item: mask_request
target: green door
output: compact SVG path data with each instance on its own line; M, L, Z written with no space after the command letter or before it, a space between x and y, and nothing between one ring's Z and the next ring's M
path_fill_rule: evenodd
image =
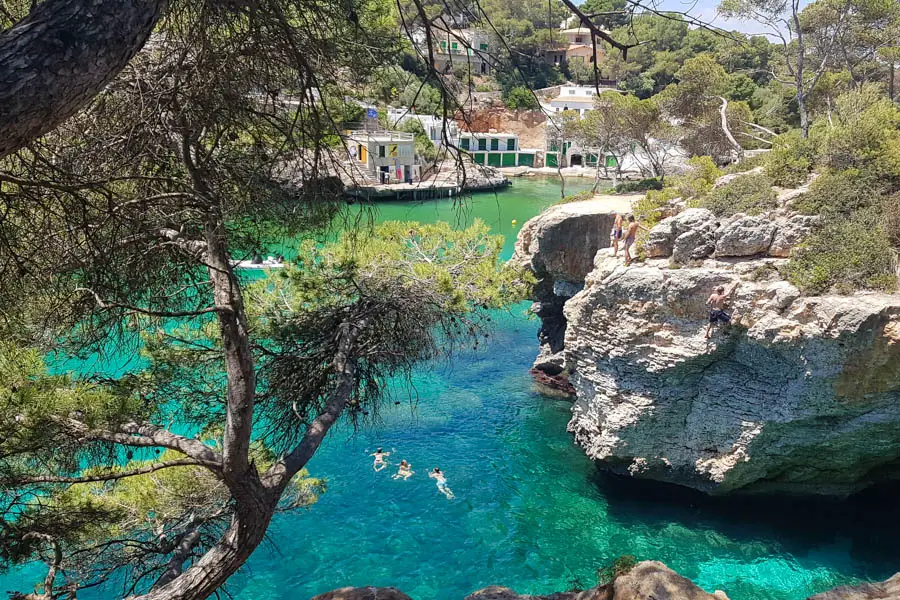
M485 154L483 153L476 153L473 155L473 159L476 164L478 164L483 165L485 161Z
M501 165L502 155L499 153L488 153L488 166L500 167Z
M558 158L557 154L551 153L546 154L546 166L554 168L558 166Z
M518 153L518 166L524 166L533 167L534 163L534 154L528 153Z
M502 156L502 166L507 167L512 167L516 166L516 153L504 153Z
M615 168L618 164L616 157L612 155L607 155L609 156L606 156L605 166L609 168Z

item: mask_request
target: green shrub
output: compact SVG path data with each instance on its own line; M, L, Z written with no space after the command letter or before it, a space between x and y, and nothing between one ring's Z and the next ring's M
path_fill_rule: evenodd
M741 176L726 184L712 191L698 202L697 206L709 209L718 216L727 216L737 213L744 213L752 215L759 214L777 207L777 195L772 188L773 180L760 172Z
M503 100L506 106L511 110L522 109L528 109L532 110L540 108L540 104L532 91L525 87L521 86L517 86L510 89L503 94Z
M633 212L637 220L647 228L651 228L659 222L663 217L663 210L671 199L672 200L681 195L678 189L674 187L666 187L661 190L651 190L642 198L633 203Z
M710 156L694 156L687 162L691 169L686 174L672 178L671 182L678 190L678 195L684 198L699 197L704 195L711 191L715 182L723 173Z
M811 234L804 243L794 250L792 257L785 270L788 279L806 294L820 294L828 292L849 293L857 289L892 290L896 287L893 252L878 210L867 209L856 212L849 217L830 221L821 229Z
M631 555L622 555L613 561L610 565L598 569L597 573L598 585L607 585L613 582L616 578L629 572L634 568L637 563L635 556Z
M804 139L796 129L775 138L772 149L764 155L763 165L765 172L778 186L791 188L799 186L806 182L812 170L816 160L816 143L809 139Z
M649 178L636 181L631 181L619 184L615 188L615 193L626 193L645 192L651 190L661 190L663 187L661 180L657 178Z
M804 214L821 215L829 218L839 215L848 215L853 212L876 205L878 197L880 193L879 184L871 175L854 170L848 170L840 172L827 171L818 177L810 186L809 192L800 197L793 205L796 210Z

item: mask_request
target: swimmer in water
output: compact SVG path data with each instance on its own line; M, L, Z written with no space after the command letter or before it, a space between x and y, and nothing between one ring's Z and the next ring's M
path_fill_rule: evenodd
M393 479L401 479L407 480L415 472L411 470L411 466L405 459L401 461L397 473L393 475Z
M437 466L433 471L429 475L429 477L435 479L438 490L449 499L453 499L454 495L447 485L447 481L444 475Z
M383 452L381 447L379 447L376 452L370 455L374 457L373 468L376 472L383 470L388 464L383 459L391 454Z

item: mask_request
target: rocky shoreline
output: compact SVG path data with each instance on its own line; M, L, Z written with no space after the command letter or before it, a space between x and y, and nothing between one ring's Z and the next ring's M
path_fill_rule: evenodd
M645 561L636 564L633 568L619 574L609 583L586 590L565 591L544 595L521 595L509 588L493 586L479 590L467 596L464 600L728 600L727 593L718 590L711 594L703 590L662 563L654 561ZM866 583L856 586L845 586L810 597L806 600L895 600L900 598L900 572L883 583ZM357 588L347 587L317 595L309 600L412 600L412 598L396 588L363 587Z
M805 297L778 273L791 249L814 225L809 218L780 212L757 217L739 215L720 221L707 211L692 208L662 222L649 234L645 250L651 259L627 268L605 248L613 217L601 200L555 206L522 227L513 259L533 270L539 282L534 291L535 312L541 319L540 352L534 368L557 380L568 379L576 396L569 428L576 441L601 468L624 475L674 483L712 494L749 493L788 493L844 496L900 475L900 295L862 293L849 296ZM706 299L716 286L737 283L734 326L706 340Z

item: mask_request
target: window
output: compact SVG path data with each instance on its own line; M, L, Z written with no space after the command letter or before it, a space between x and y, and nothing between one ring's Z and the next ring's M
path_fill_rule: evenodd
M470 148L470 138L466 137L464 137L460 139L460 145L461 149L465 150L469 150Z
M386 147L383 145L379 145L378 150L378 154L379 158L385 158L386 156Z
M452 42L451 45L451 49L454 50L458 50L458 43L456 42Z
M576 90L575 89L572 89L568 90L568 92L570 95L574 95L576 94Z
M447 45L446 41L441 41L440 44L441 49L444 50L445 50Z
M499 139L496 138L492 138L491 141L490 147L491 151L498 151L499 149Z
M414 152L413 151L413 146L408 144L399 145L399 157L408 157L413 156Z
M480 138L482 139L478 139L478 150L485 151L487 148L487 140L484 138Z
M482 51L486 51L488 50L488 46L486 43L482 43L479 45L479 49Z
M515 138L511 138L507 140L507 148L505 148L509 151L515 151L516 149L516 140Z
M575 43L579 43L577 44L583 43L583 38L579 36L576 36L575 39Z

